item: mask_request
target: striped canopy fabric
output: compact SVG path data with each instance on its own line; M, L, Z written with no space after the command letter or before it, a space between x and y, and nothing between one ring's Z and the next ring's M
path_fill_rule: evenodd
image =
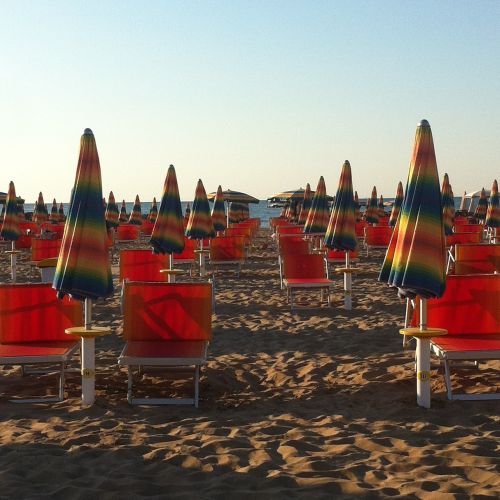
M304 233L325 233L329 222L329 211L328 202L326 194L326 184L322 175L319 180L303 230Z
M346 160L343 165L333 208L325 236L325 245L330 248L347 251L355 250L357 243L355 232L355 210L353 194L352 177L350 163Z
M365 213L365 218L366 222L373 224L377 224L379 220L379 211L377 201L377 191L374 185L370 199L367 201Z
M148 219L153 225L156 221L158 212L157 201L155 196L153 199L153 201L148 215Z
M187 238L200 240L207 238L211 238L215 236L215 232L210 213L209 205L205 189L201 180L199 178L195 193L195 197L187 226L186 232Z
M448 236L453 233L454 205L454 200L452 194L451 186L449 182L449 178L447 172L444 175L441 191L443 211L443 224L445 235Z
M33 215L32 220L38 224L42 224L48 221L48 211L44 201L42 192L40 192L37 201L35 205L35 209Z
M225 204L222 192L221 186L219 184L217 191L217 193L215 197L211 215L213 224L215 231L223 231L226 229L227 221L225 210Z
M59 205L58 212L59 220L60 222L64 222L65 220L65 216L64 209L62 201Z
M126 210L126 205L125 200L122 200L122 204L120 209L119 222L122 223L127 223L129 217Z
M500 206L498 190L498 185L497 180L494 180L491 190L489 203L486 216L485 222L485 226L493 228L497 228L500 227Z
M51 223L55 223L59 222L58 206L55 198L54 197L53 202L51 208L50 217L49 215L49 220Z
M360 210L360 206L359 199L357 191L355 191L354 194L354 202L355 216L355 220L358 221L361 219Z
M119 224L119 216L120 216L117 204L116 203L114 195L112 191L110 191L106 208L105 215L106 224L108 228L116 228Z
M474 217L479 220L485 220L488 206L488 203L486 193L484 188L482 188L480 197L478 201L478 204L476 208L474 213Z
M259 200L245 193L241 192L235 191L229 189L222 191L223 197L226 202L249 203L259 203ZM206 197L211 200L215 199L217 193L215 192L210 194Z
M403 201L404 194L403 191L403 186L400 180L398 184L395 200L391 212L389 222L389 226L394 227L400 212Z
M378 206L378 214L379 218L382 218L386 216L384 205L384 200L382 195L380 195Z
M299 213L298 222L299 225L304 225L307 219L308 214L312 203L312 199L313 195L309 183L307 183L304 193L301 209Z
M417 128L403 204L384 260L379 279L393 287L397 287L400 295L406 297L420 296L424 298L441 297L445 289L445 266L446 256L442 214L441 194L432 134L430 126L426 120L422 120Z
M69 209L56 268L53 286L57 291L59 299L67 294L78 300L93 299L110 295L113 291L113 285L107 243L107 235L102 198L101 172L98 154L94 135L90 129L85 129L84 133L81 138L80 151L74 187L72 192Z
M150 241L154 252L164 254L180 253L184 248L185 244L183 218L182 210L175 170L174 166L170 165L168 169L159 210L157 216L153 229Z
M11 180L9 184L2 224L0 231L0 236L7 241L15 241L20 237L21 233L19 225L19 219L17 201L16 193L14 184Z
M132 211L130 215L128 223L131 224L138 225L142 225L142 218L141 203L138 195L136 195L136 196Z

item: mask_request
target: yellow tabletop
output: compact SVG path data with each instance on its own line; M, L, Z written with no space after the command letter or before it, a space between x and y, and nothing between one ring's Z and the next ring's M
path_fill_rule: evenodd
M177 275L186 274L187 272L187 271L180 269L162 269L161 268L160 273L164 273L170 275Z
M84 326L80 326L78 327L73 327L65 329L65 333L69 335L77 335L83 338L93 338L109 334L111 332L111 328L107 327L95 327L87 328Z
M39 268L56 267L58 258L56 257L52 257L54 258L47 258L42 260L37 263L37 267Z
M410 336L423 338L427 338L446 335L449 332L445 329L439 328L429 328L422 330L417 327L410 327L408 328L404 328L399 331L401 335Z
M335 268L334 271L338 273L346 273L344 274L352 273L350 274L359 272L360 271L356 268L348 267L338 267L340 268Z
M211 251L208 249L195 249L194 252L197 253L203 253L207 254Z

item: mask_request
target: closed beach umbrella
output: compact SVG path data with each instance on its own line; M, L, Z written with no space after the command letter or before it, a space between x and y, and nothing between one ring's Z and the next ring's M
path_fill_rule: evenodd
M62 222L66 221L65 220L65 217L63 204L62 201L59 205L58 212L59 221Z
M211 215L214 228L217 232L226 230L227 220L225 210L225 204L222 192L221 186L219 184L218 188L217 193L215 197Z
M259 203L259 200L245 193L228 189L229 190L223 190L222 193L223 198L226 202L249 203ZM217 193L214 192L207 195L208 200L214 200Z
M401 180L397 187L397 191L394 203L391 212L389 222L389 226L394 227L395 226L397 219L399 215L403 200L403 188Z
M185 210L184 217L184 218L186 222L186 226L189 219L191 212L190 204L188 202Z
M164 188L159 210L157 216L150 240L154 252L164 254L181 253L185 245L182 209L174 165L170 165L168 169L166 178L164 184Z
M117 204L116 203L114 195L112 191L110 191L106 208L105 215L106 226L109 228L116 228L119 224L119 216L120 216Z
M365 219L367 223L377 224L379 219L379 215L377 201L377 191L375 185L372 190L371 198L367 201L365 215Z
M497 228L500 227L500 204L498 190L498 185L497 180L494 180L491 190L489 203L486 216L485 222L485 226L492 228L493 232L493 243L496 243L497 233Z
M442 297L445 289L445 268L446 254L442 215L442 207L438 173L431 128L427 120L422 120L417 128L407 184L403 204L383 264L379 279L398 289L400 295L412 298L418 295L420 299L420 330L409 334L417 338L417 400L419 405L430 408L430 355L429 330L427 326L427 298Z
M231 202L230 204L229 202L229 208L228 215L229 223L234 224L235 224L241 221L242 213L242 205L239 203L235 202Z
M129 217L126 210L126 205L125 200L122 200L122 204L120 209L119 222L121 223L125 223L127 222Z
M48 213L47 208L44 201L42 192L40 192L38 199L35 206L35 210L33 214L33 221L40 225L48 221Z
M114 291L107 245L107 235L102 198L101 170L94 135L90 129L85 129L80 141L80 151L74 186L71 195L70 204L54 278L53 286L56 290L59 298L67 294L75 299L85 301L85 329L75 329L75 333L82 335L82 351L81 355L82 371L82 400L84 405L91 405L94 400L95 385L94 362L94 337L103 333L103 329L92 327L91 322L92 299L109 296Z
M447 173L445 172L441 189L443 212L443 224L445 235L448 236L452 234L453 230L454 206L454 200L452 195L451 186L449 182L449 178Z
M142 216L141 205L140 200L138 195L136 195L136 196L132 211L130 215L128 223L131 224L138 225L142 225Z
M351 290L352 286L349 255L349 251L355 250L357 243L355 232L355 212L353 192L351 168L349 162L346 160L343 165L333 208L325 236L325 245L330 248L346 251L346 265L344 271L344 305L345 309L350 310L352 306Z
M378 206L378 214L379 218L381 218L385 217L385 215L384 200L382 195L380 195Z
M478 204L474 213L474 217L479 220L485 220L488 206L488 203L485 190L486 189L482 188L480 197L478 201Z
M203 251L203 239L207 238L211 238L215 236L215 232L210 213L209 203L207 197L201 178L197 184L193 205L188 222L186 230L186 236L191 239L195 239L200 241L200 276L205 276L205 261Z
M308 214L312 203L312 197L313 197L309 183L307 183L305 189L301 208L298 219L298 225L304 225L307 219Z
M150 221L153 225L156 221L158 212L157 202L155 197L154 196L152 204L148 217L149 223Z
M360 208L359 199L357 191L355 191L354 194L354 202L355 216L355 220L358 221L360 220Z
M326 194L326 187L323 176L321 176L318 183L309 211L303 230L304 233L325 233L329 220L329 213L328 202Z
M51 208L50 216L49 217L49 221L53 223L57 223L59 221L58 206L55 198L54 197L53 202Z
M2 225L0 231L0 236L6 241L11 241L12 243L10 252L11 260L11 274L12 280L15 284L17 278L16 265L16 259L17 261L15 246L15 241L19 239L21 232L19 225L19 219L16 193L14 184L11 180L6 199L5 210L3 216Z

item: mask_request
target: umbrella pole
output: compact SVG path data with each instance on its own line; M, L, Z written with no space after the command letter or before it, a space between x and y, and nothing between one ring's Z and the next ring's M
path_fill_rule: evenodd
M94 403L95 397L95 340L94 336L82 336L81 345L81 363L82 385L82 402L84 406L90 406ZM85 330L91 330L92 305L92 301L90 298L86 298L84 303L85 319Z
M206 275L205 266L205 259L203 249L203 239L200 239L200 254L199 258L200 272L200 277L204 277Z
M349 271L344 273L344 307L347 311L352 309L352 293L351 295L352 287L352 275ZM345 267L349 269L350 267L350 253L347 249L345 259Z
M16 284L17 276L17 256L16 254L17 252L15 248L15 241L12 241L11 252L11 272L12 282Z
M417 344L416 348L417 380L417 404L425 408L430 408L430 337L417 337L416 340ZM420 323L419 327L421 332L427 331L427 299L421 298L420 303Z

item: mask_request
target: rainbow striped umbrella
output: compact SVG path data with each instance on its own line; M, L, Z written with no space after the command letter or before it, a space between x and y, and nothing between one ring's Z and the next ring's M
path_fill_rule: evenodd
M250 217L250 213L249 204L247 203L241 203L241 209L242 221L248 220Z
M397 187L397 191L394 203L392 208L390 217L389 222L389 226L394 227L400 212L403 201L404 194L403 193L403 188L402 183L400 180Z
M12 181L9 184L8 193L6 199L5 209L2 223L0 231L0 236L5 240L14 242L20 237L21 233L19 225L19 219L18 210L15 187Z
M443 228L441 196L431 128L427 121L423 120L417 128L414 147L403 205L383 264L379 279L398 289L401 295L412 297L416 295L426 298L439 297L445 292L445 240Z
M325 236L325 245L330 248L347 251L351 251L355 249L357 245L355 233L355 214L353 192L351 168L349 162L346 160L343 165L333 208Z
M375 185L372 190L371 198L367 202L365 214L365 219L367 223L377 224L379 220L379 214L377 202L377 191Z
M150 241L155 253L181 253L185 245L182 209L174 165L170 165L168 169L164 185L163 193L157 217L155 222Z
M488 206L488 203L486 193L484 188L482 188L480 197L478 201L478 204L476 208L474 213L474 217L479 220L485 220Z
M65 220L65 217L63 204L62 201L59 205L58 212L59 221L62 222L66 221Z
M112 191L110 191L106 208L105 214L106 226L109 228L116 228L119 224L119 216L120 216L117 204L116 203L114 195Z
M47 208L44 201L42 192L40 192L37 202L36 202L32 220L38 224L41 224L48 221L48 213Z
M156 221L158 213L158 209L157 204L156 197L154 197L153 200L148 217L149 223L150 221L153 225Z
M125 200L122 200L122 204L120 209L119 222L122 223L127 223L129 217L126 210L126 205Z
M186 224L189 219L191 212L190 204L188 202L185 210L184 219L186 220Z
M490 199L486 216L485 222L485 226L492 228L496 228L500 227L500 206L498 190L498 184L496 178L493 183L490 195Z
M355 220L358 221L360 220L360 206L359 199L357 191L355 191L354 194L354 202L355 216Z
M128 223L131 224L138 225L142 225L142 218L141 205L140 200L138 195L136 195L136 196L132 211L129 218Z
M54 197L53 202L51 208L50 216L49 217L49 221L52 223L56 223L59 221L58 206L55 198Z
M196 188L195 197L186 230L186 236L192 239L202 240L206 238L211 238L215 236L214 226L211 218L209 205L205 189L200 178Z
M211 215L214 228L217 232L226 230L227 225L227 219L225 211L225 204L222 192L222 188L219 184L217 191L217 193L215 197Z
M304 233L325 233L329 220L329 213L328 202L326 192L326 187L323 176L321 176L318 183L309 211L303 230Z
M78 300L93 299L110 295L113 291L113 285L107 245L107 236L102 199L101 173L98 154L94 136L90 129L85 129L84 133L81 138L80 151L74 187L72 193L71 200L55 274L53 286L58 292L59 299L67 294Z
M237 223L241 221L242 213L242 208L240 203L234 202L230 202L229 207L228 215L229 221L229 223L233 224Z
M441 191L443 211L443 224L446 237L447 236L452 234L453 230L454 203L450 186L448 174L446 172L444 175Z
M461 201L459 209L460 212L464 212L465 211L465 207L466 197L467 192L464 189L464 192Z
M309 183L307 183L306 186L303 198L302 205L299 215L298 222L299 225L304 225L307 219L308 214L312 203L312 197L313 197Z
M385 217L385 215L384 200L382 195L380 195L378 206L378 212L379 218L381 218Z

